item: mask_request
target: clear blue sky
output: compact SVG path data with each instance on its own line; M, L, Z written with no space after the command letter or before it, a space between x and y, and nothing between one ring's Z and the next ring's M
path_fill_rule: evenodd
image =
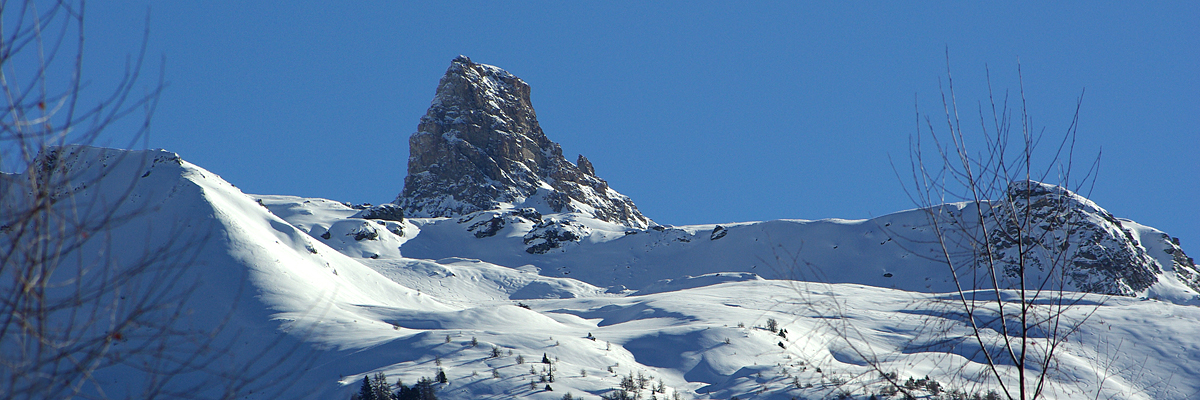
M377 1L341 2L124 1L91 3L88 8L88 74L96 83L121 72L125 55L135 53L150 6L149 72L156 73L161 56L168 86L160 101L148 146L174 151L251 193L286 194L373 203L392 201L402 188L408 154L407 142L451 59L458 54L506 69L529 82L542 129L570 155L585 154L611 186L632 198L646 215L663 224L717 223L785 218L864 218L912 208L888 159L907 162L908 140L914 132L914 99L923 111L939 116L939 79L945 80L945 51L948 47L959 99L972 122L976 102L985 97L984 67L990 65L994 87L1015 91L1017 58L1022 64L1028 101L1036 126L1053 133L1067 129L1077 97L1085 88L1077 154L1089 158L1103 147L1100 175L1091 198L1110 211L1182 237L1185 250L1200 255L1200 2L997 2L922 2L917 6L892 2L711 2L664 4L575 4L583 2L442 2L429 6Z

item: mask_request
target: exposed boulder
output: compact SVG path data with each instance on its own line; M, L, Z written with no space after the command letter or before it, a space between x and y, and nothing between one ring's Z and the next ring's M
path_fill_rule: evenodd
M542 222L542 214L533 208L523 208L511 212L512 214L533 222Z
M403 222L404 218L404 213L402 208L394 204L384 204L376 206L371 206L360 211L350 218L372 219L385 220L390 221Z
M728 230L724 227L718 224L712 231L710 235L710 240L716 240L720 239L724 237L728 234Z
M544 254L550 250L559 248L569 242L576 242L589 235L591 231L587 226L571 221L558 221L546 219L537 225L523 237L523 241L526 246L526 252L532 254Z
M505 225L504 220L501 216L493 216L492 218L478 222L468 227L468 230L472 231L475 237L478 238L492 237L502 229Z
M511 225L524 223L532 226L542 222L542 215L534 209L530 208L522 208L522 209L502 211L496 210L483 211L470 214L459 219L459 224L469 224L466 229L471 232L477 238L485 238L494 236L507 226Z
M355 241L368 240L377 240L380 234L374 224L367 222L363 222L361 225L347 234L348 235L353 237Z

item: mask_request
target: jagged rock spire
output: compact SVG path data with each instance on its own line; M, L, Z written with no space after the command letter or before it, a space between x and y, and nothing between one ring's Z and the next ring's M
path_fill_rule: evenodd
M530 87L521 79L497 67L475 63L463 55L454 59L439 84L435 98L410 140L410 155L404 189L396 200L408 217L432 217L461 215L477 211L509 207L533 207L544 213L575 212L587 214L595 218L635 228L645 228L652 222L641 214L630 199L610 188L604 180L597 177L590 162L581 154L576 164L563 158L561 147L548 139L541 129L530 101Z

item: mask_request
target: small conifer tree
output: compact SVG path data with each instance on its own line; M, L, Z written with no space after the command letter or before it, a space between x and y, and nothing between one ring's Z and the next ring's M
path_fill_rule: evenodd
M375 374L375 379L371 381L372 390L374 394L374 400L391 400L392 396L391 395L390 385L387 383L387 379L385 374L381 372Z
M435 378L438 383L448 383L448 379L443 369L439 368Z
M435 389L433 385L433 381L426 377L422 377L416 386L418 396L417 400L436 400Z
M359 400L377 400L375 397L374 388L370 379L369 376L364 376L362 385L359 392L358 397Z

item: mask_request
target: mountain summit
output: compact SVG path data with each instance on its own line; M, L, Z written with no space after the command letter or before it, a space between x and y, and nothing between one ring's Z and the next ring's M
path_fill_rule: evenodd
M403 208L406 215L414 217L442 217L463 215L479 211L510 208L534 208L543 213L581 213L593 218L634 228L645 228L652 224L627 197L610 188L604 180L596 176L592 164L580 154L576 163L569 162L563 155L560 145L548 139L540 127L530 100L530 86L519 78L495 66L475 63L465 56L456 57L441 80L431 106L410 138L410 156L403 191L394 202Z

